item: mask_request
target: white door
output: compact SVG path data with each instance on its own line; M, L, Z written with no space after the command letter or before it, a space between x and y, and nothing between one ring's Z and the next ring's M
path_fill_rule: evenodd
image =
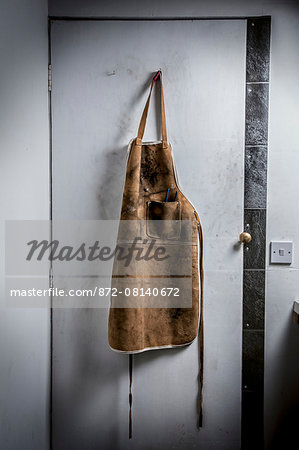
M204 379L204 427L199 431L196 426L196 408L198 389L198 340L186 348L151 351L134 356L133 395L133 440L128 440L128 356L112 352L107 343L107 309L57 309L53 311L53 449L89 450L96 449L240 449L241 366L242 249L235 245L243 224L243 183L245 68L245 20L94 21L53 21L51 30L53 141L53 219L118 219L125 172L126 148L129 140L135 136L153 73L161 67L163 74L168 136L173 149L180 185L199 213L204 235L205 292L204 299L205 352ZM158 94L154 97L144 140L153 140L159 136Z

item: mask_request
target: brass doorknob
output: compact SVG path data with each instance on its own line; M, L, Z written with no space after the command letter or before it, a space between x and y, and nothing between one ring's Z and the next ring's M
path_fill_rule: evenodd
M240 242L247 243L249 243L252 239L252 237L250 233L246 232L242 232L239 237Z

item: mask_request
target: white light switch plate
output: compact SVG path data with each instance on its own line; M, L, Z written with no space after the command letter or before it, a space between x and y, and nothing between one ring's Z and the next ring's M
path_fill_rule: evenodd
M293 250L293 242L276 242L272 241L271 243L270 258L270 263L275 264L291 264L292 262Z

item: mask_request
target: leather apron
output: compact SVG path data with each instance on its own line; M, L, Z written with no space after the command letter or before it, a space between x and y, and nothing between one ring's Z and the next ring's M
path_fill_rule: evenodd
M153 349L170 348L188 345L199 335L200 380L199 419L198 423L201 427L202 419L203 350L203 240L201 224L197 213L193 206L181 191L177 181L172 155L171 147L167 140L164 98L161 71L152 80L150 92L140 122L137 137L130 142L121 212L121 221L145 221L149 219L190 221L192 232L192 244L189 248L192 260L192 288L190 292L190 308L168 308L118 307L115 299L112 296L108 322L108 338L110 347L114 350L130 354L129 366L130 370L130 438L132 434L131 424L132 384L132 354ZM151 143L142 142L154 83L159 77L161 85L161 105L162 141ZM119 278L119 268L114 261L112 280L112 288L122 286L122 292L126 284L132 286L132 275L123 275ZM165 197L169 197L169 202L165 202Z

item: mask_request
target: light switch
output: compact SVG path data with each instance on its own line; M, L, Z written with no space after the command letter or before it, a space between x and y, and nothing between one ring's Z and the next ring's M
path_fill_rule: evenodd
M291 264L292 262L293 248L293 242L276 242L272 241L271 243L270 258L270 263L275 264Z

